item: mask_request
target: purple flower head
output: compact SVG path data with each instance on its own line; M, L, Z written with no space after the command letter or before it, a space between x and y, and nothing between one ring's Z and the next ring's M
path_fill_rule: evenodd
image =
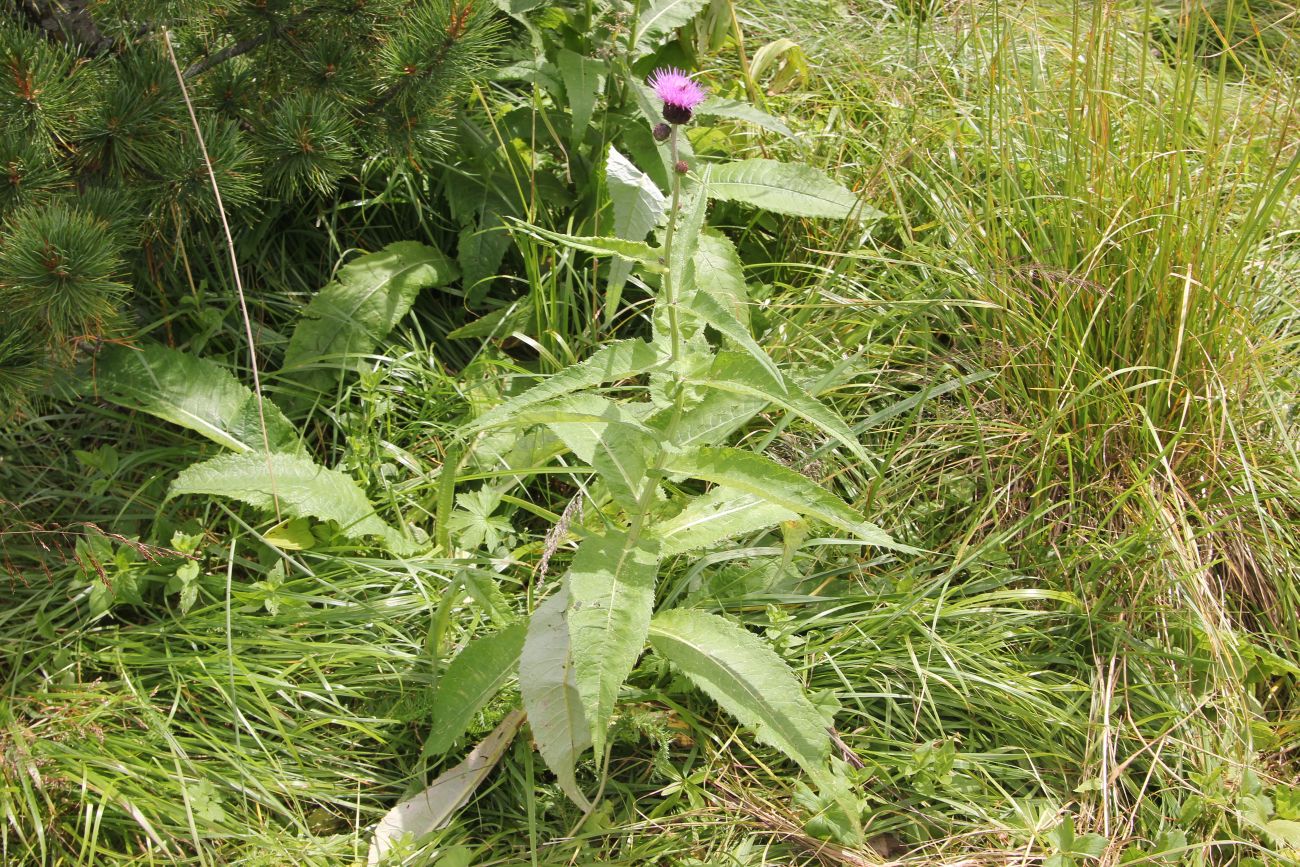
M675 68L661 68L654 71L648 81L649 85L663 102L663 116L669 123L680 124L688 122L691 118L693 109L706 98L706 91L683 71Z

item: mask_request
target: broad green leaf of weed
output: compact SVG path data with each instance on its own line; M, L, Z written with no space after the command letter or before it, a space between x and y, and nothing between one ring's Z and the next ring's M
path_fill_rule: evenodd
M603 754L606 733L621 687L644 648L654 600L659 557L654 539L635 539L626 532L612 531L584 539L575 555L567 579L569 598L568 620L576 682L597 755Z
M671 609L652 618L649 635L652 647L741 723L754 729L760 739L785 753L819 784L829 781L828 759L831 743L821 716L809 701L792 670L764 641L734 622L706 612L688 609Z
M576 784L576 765L578 756L591 746L591 729L584 715L583 702L576 683L566 612L569 602L567 590L562 589L537 607L530 618L519 665L520 690L532 733L543 759L554 774L562 791L581 808L587 809L591 804Z

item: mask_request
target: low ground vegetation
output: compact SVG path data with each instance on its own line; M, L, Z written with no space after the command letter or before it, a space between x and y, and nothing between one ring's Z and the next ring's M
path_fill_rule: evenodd
M88 4L105 42L61 41L18 16L4 23L6 63L137 99L144 69L195 85L165 95L144 145L174 134L177 148L89 159L106 140L89 111L65 131L4 118L0 143L53 177L39 205L0 198L0 295L39 311L32 250L113 244L112 269L76 273L112 302L111 313L72 321L26 316L1 339L0 578L0 860L7 864L647 864L1047 864L1272 865L1299 859L1300 510L1297 183L1295 10L1282 4L696 2L529 4L390 3L365 33L380 60L333 89L305 66L346 47L309 25L307 4L239 4L240 19L210 14L221 4L152 4L167 29L133 26L115 3ZM209 83L236 72L264 106L220 121L249 159L228 235L202 189L185 96L193 98L200 133L221 115ZM473 24L481 36L450 86L408 103L389 95L406 49ZM268 149L313 142L274 134L302 117L312 81L337 114L339 160L278 163ZM666 130L650 74L685 69L709 96ZM198 170L191 210L140 206L150 176ZM438 121L408 149L382 132L417 107ZM113 222L101 187L130 191Z

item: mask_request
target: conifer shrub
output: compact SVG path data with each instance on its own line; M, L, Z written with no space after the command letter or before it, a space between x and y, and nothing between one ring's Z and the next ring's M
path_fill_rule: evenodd
M135 283L149 269L193 250L221 244L212 168L233 232L256 228L266 210L310 206L367 170L423 173L452 144L455 109L489 65L504 31L500 16L482 0L117 0L88 4L0 3L0 302L9 318L0 347L0 419L23 407L75 364L81 346L116 335L129 323ZM201 140L185 101L193 103Z

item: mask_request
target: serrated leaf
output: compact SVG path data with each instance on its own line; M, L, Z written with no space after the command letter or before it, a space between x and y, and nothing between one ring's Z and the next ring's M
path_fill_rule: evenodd
M639 53L652 47L655 38L663 34L670 33L687 24L708 5L709 0L656 0L640 14L636 24L636 34L633 43Z
M795 138L793 131L781 120L757 108L750 103L713 96L708 99L694 110L697 115L720 117L744 121L789 138Z
M754 729L760 739L785 753L816 780L829 780L827 761L831 744L823 719L807 697L791 669L767 644L739 625L716 615L689 609L672 609L656 615L651 621L649 636L652 647L741 723Z
M684 290L689 291L694 285L693 258L698 247L699 239L705 220L712 168L706 165L701 171L698 184L682 196L673 245L668 264L669 274L680 292Z
M649 539L635 540L622 531L611 531L601 536L590 536L581 543L572 563L567 582L570 600L568 618L576 680L597 755L602 754L606 733L620 689L644 647L653 604L658 562L656 543Z
M765 159L748 159L715 166L709 193L714 198L750 204L773 212L795 216L846 219L859 207L858 199L852 192L835 182L824 173L810 166ZM880 216L868 210L858 212L860 217Z
M659 349L643 340L627 340L609 344L596 351L590 357L551 376L527 391L493 408L468 425L464 432L473 433L487 429L508 421L523 410L585 388L620 380L645 372L660 363L662 359Z
M771 403L767 397L758 397L727 391L709 389L698 403L682 412L675 425L674 434L675 445L683 449L721 443L747 423ZM667 407L653 422L669 418L675 413L675 407Z
M649 177L611 145L606 164L606 181L614 214L613 235L629 241L644 241L646 235L661 221L669 201ZM606 324L610 323L618 311L622 288L633 267L628 260L618 259L611 263L606 291L605 308Z
M282 367L297 380L322 390L329 389L335 378L331 372L309 367L322 362L335 363L350 356L372 352L409 310L416 296L422 289L445 285L460 276L456 267L440 250L417 242L404 241L391 244L380 251L358 257L340 269L335 279L319 291L307 305L290 339Z
M657 273L665 271L661 250L646 243L603 236L576 236L547 230L517 221L526 233L539 239L586 252L598 256L617 256L641 265L649 271Z
M546 764L556 776L561 789L582 809L589 809L590 803L578 787L575 776L577 757L591 745L591 731L583 713L583 704L575 680L566 613L568 602L567 589L563 589L538 606L529 621L519 667L520 690L535 741Z
M872 464L870 457L844 421L831 409L813 397L792 381L785 380L785 391L778 391L772 386L769 370L758 364L751 356L731 351L724 351L717 354L712 365L707 371L687 377L687 381L697 385L754 397L765 398L771 403L811 423L844 446L864 463Z
M711 546L719 542L739 535L752 533L772 527L782 522L798 520L799 514L783 506L772 503L756 495L719 485L701 496L693 498L681 512L671 518L656 524L654 533L661 543L661 556L669 556Z
M197 432L220 445L238 452L265 451L256 395L225 368L213 362L158 344L151 344L139 349L110 345L105 347L97 362L96 389L100 396L126 407L142 411ZM271 451L306 455L297 430L274 403L264 398L262 405Z
M526 634L526 625L521 623L471 640L450 663L439 679L433 702L432 726L424 747L425 756L440 756L450 749L455 740L465 733L477 712L499 692L509 678L517 669Z
M417 839L446 826L452 817L469 799L500 760L525 720L523 712L516 710L508 714L496 728L474 748L462 762L441 775L424 791L401 802L386 814L377 825L367 858L368 865L379 865L395 844L405 837Z
M785 395L788 391L784 377L775 363L751 336L746 326L736 319L729 309L722 304L709 292L698 290L691 294L689 301L690 310L732 342L740 347L757 363L769 378L769 388L774 389L775 393Z
M694 257L695 282L697 290L706 292L727 308L748 331L750 325L749 295L742 264L734 245L727 237L706 228L700 235Z
M477 306L486 295L505 255L511 244L510 236L503 228L504 224L495 212L489 210L484 213L478 226L466 226L458 235L457 258L463 277L463 284L467 305Z
M169 496L185 494L204 494L235 499L266 511L272 510L277 500L282 513L288 517L307 517L336 522L344 533L353 538L372 536L381 539L389 550L401 554L412 552L415 546L399 532L381 520L357 483L345 473L325 468L300 455L245 452L238 454L224 454L182 470L171 485Z
M575 149L582 139L593 114L598 95L603 90L608 64L603 60L583 56L569 49L561 49L557 56L557 63L564 85L572 121L571 143Z
M815 518L840 529L871 545L902 550L912 550L897 543L883 530L867 521L857 512L841 500L802 475L762 455L735 448L707 447L680 454L666 454L662 461L664 471L698 478L754 495L767 502L805 516Z

